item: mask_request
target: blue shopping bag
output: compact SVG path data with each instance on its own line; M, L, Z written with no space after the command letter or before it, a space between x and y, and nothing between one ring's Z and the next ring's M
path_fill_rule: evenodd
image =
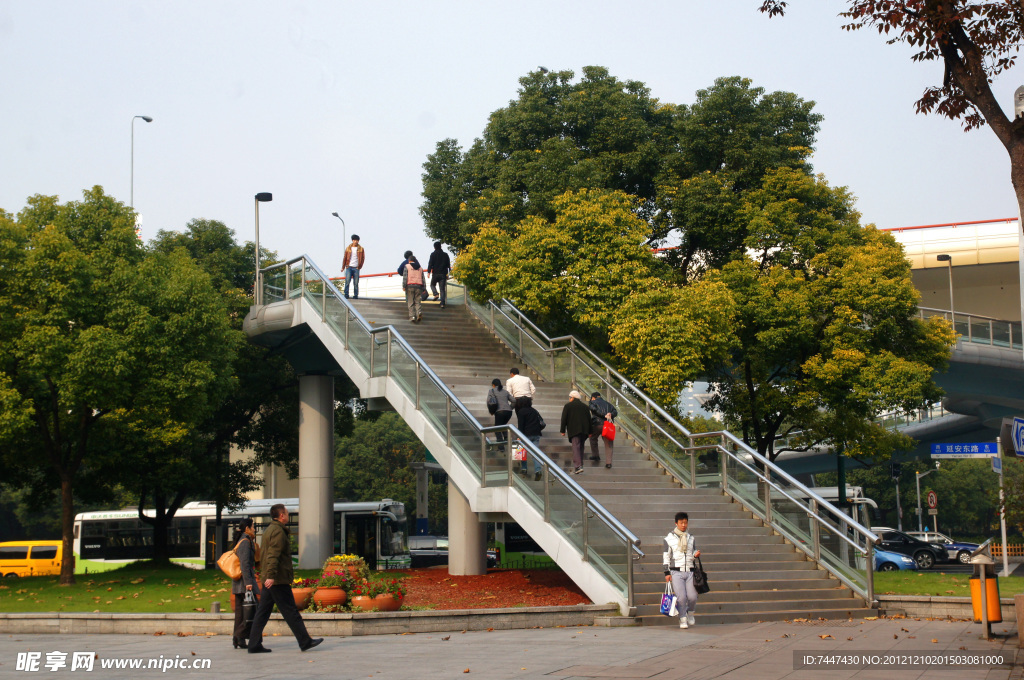
M670 583L666 583L665 592L661 600L660 613L666 616L676 616L678 612L676 604L676 597L672 590Z

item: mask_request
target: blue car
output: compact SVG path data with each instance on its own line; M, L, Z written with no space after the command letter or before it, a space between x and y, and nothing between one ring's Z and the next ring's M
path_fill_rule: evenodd
M876 548L874 556L875 570L880 571L913 570L917 570L918 566L915 560L909 556Z
M966 542L956 541L941 533L933 531L926 532L906 532L910 535L921 540L941 546L947 551L948 561L956 561L962 564L969 564L971 553L979 548L979 544Z

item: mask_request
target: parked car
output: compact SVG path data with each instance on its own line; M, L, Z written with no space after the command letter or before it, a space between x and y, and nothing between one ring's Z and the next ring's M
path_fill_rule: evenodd
M872 527L871 531L879 535L879 543L875 546L885 551L894 552L912 557L920 569L930 569L935 563L946 560L947 556L945 548L934 544L919 540L904 533L887 527Z
M926 532L907 532L907 534L920 540L930 543L942 546L946 551L948 561L957 561L962 564L969 564L971 553L979 548L979 544L959 541L956 541L941 533L933 531Z
M449 540L447 536L419 535L409 537L409 549L412 559L412 567L417 568L441 565L447 565L449 561ZM487 550L487 568L496 567L497 561L497 553L493 550Z
M874 555L875 571L917 570L918 566L915 560L909 556L876 548Z
M19 577L49 575L56 575L60 573L62 558L62 541L58 540L51 541L20 541L0 543L0 575L7 577Z

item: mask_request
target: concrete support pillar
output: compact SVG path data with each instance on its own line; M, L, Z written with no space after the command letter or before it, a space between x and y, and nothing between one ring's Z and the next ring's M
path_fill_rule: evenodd
M334 396L333 376L305 375L299 377L300 403L299 442L299 569L317 569L333 554L334 524L333 424Z
M449 573L453 575L479 575L486 574L486 523L480 522L475 512L471 510L469 502L449 477L448 486L449 568Z

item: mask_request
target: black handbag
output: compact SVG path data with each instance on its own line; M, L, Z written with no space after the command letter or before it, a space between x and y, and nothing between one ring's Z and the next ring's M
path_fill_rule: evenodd
M710 587L708 581L707 573L704 571L699 557L696 557L696 565L693 569L693 580L696 592L699 594L704 594L710 591Z
M243 621L247 628L252 624L257 606L257 602L254 594L252 590L246 590L243 603Z

